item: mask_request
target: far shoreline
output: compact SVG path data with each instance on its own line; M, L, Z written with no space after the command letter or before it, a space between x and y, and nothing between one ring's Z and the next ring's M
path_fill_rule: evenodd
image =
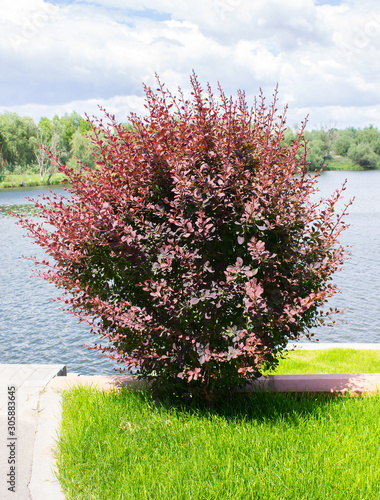
M41 181L38 174L22 173L24 174L10 174L4 176L4 180L0 181L0 190L5 190L15 188L46 187L63 187L65 176L60 173L53 174L49 182L45 181ZM380 170L380 169L364 169L358 165L351 168L343 168L327 165L323 171L325 172L330 171L361 171L363 172L376 170ZM315 171L311 171L308 173L319 173Z
M63 181L67 177L60 173L53 174L49 181L45 180L41 180L39 174L31 173L25 173L19 174L12 174L4 175L3 181L0 181L0 190L5 190L19 188L42 187L63 187Z

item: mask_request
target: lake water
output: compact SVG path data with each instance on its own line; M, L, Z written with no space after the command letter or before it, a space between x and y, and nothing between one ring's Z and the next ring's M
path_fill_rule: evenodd
M77 323L77 319L59 309L59 304L49 300L58 295L54 287L40 278L31 278L34 263L18 257L22 255L41 255L43 251L28 238L23 238L24 232L6 212L10 210L26 213L30 210L30 204L25 197L49 192L44 188L0 190L0 363L62 363L67 365L69 372L75 372L83 375L114 374L114 364L97 352L79 346L85 344L92 345L100 339L89 333L89 327ZM340 241L351 246L351 258L344 264L344 270L337 274L334 279L341 291L329 304L340 308L346 308L347 312L341 317L346 324L338 324L331 328L319 328L314 331L321 342L380 342L380 171L364 172L325 172L319 180L320 196L327 197L347 178L348 182L345 199L356 196L347 220L351 225ZM59 187L53 191L62 191Z
M326 196L347 178L347 189L345 193L345 200L355 197L353 205L349 209L349 215L346 219L351 226L342 234L341 242L351 246L351 258L343 265L344 269L334 277L334 281L342 292L331 299L331 304L341 309L346 307L346 311L342 317L346 324L340 324L330 328L315 330L320 341L337 342L380 342L380 171L352 172L331 172L323 173L319 181L320 195Z

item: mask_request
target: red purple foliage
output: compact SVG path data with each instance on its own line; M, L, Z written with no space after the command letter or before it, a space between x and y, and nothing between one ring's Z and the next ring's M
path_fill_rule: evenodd
M214 97L210 88L203 92L194 74L191 79L193 96L188 101L179 89L179 97L174 96L159 82L157 93L145 86L148 117L129 116L131 127L121 126L107 113L108 125L94 122L97 169L91 170L83 166L80 173L61 166L68 179L68 199L53 194L48 205L37 201L41 221L21 219L20 223L52 259L39 274L65 291L63 300L76 315L89 322L106 343L94 348L106 353L123 367L136 369L143 378L155 380L158 386L170 385L183 392L201 391L209 396L223 389L231 389L256 377L263 366L275 366L284 346L331 316L320 309L336 291L330 279L343 262L345 250L337 240L345 226L342 218L347 210L337 213L335 206L344 187L327 200L313 202L310 197L316 190L317 177L308 175L305 170L305 147L302 134L288 147L284 143L285 116L277 116L277 91L269 108L261 96L250 109L242 92L235 102L221 91Z

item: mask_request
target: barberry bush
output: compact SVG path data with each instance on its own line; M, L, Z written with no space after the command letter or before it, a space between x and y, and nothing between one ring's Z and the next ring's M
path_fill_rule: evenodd
M242 91L235 100L226 96L220 87L216 96L209 87L205 91L193 73L191 80L192 93L187 99L180 88L176 97L157 79L157 92L145 86L147 117L130 114L128 127L120 124L103 110L106 122L93 119L95 170L83 165L80 172L61 165L68 179L65 196L54 194L35 203L39 210L39 219L19 219L29 234L46 252L48 257L39 262L39 274L63 290L62 301L80 320L88 322L102 341L91 348L105 353L123 369L131 370L158 389L168 388L181 394L212 398L256 378L263 368L275 367L288 342L310 335L310 328L331 320L334 311L323 307L336 290L331 278L344 262L346 250L337 240L345 227L344 218L347 206L339 211L335 208L344 188L337 189L329 199L317 200L317 177L306 173L306 149L302 129L297 139L287 146L283 139L286 109L282 115L277 114L277 89L268 107L262 93L250 108Z

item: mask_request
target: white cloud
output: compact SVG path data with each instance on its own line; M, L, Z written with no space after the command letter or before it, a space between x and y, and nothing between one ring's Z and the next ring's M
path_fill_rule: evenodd
M335 121L338 127L372 124L380 127L380 120L376 111L380 105L378 78L380 71L380 9L374 1L354 2L349 1L283 0L178 0L141 0L136 8L136 0L83 0L79 1L15 0L0 2L0 112L12 110L37 118L72 111L96 113L96 103L104 104L122 120L126 118L128 110L142 112L142 81L153 86L155 71L174 92L179 85L188 90L190 74L193 68L204 85L208 80L215 89L218 80L228 95L242 88L250 99L262 88L269 98L278 82L281 103L290 102L289 119L300 121L306 114L310 114L310 122Z

